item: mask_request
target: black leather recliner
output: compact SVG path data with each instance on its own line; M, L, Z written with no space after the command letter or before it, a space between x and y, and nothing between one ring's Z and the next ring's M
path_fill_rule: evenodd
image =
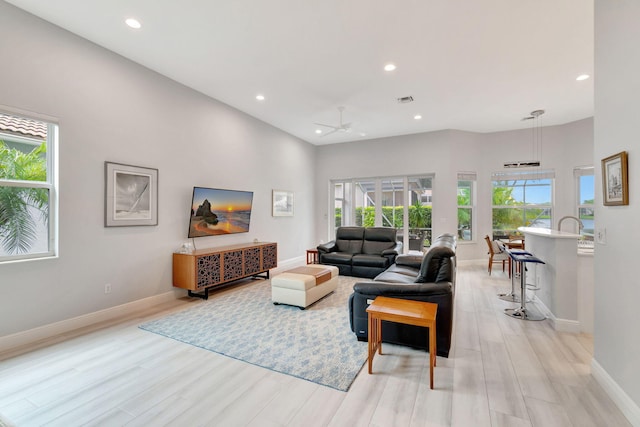
M396 240L396 229L387 227L362 227L353 226L349 227L339 227L336 232L336 240L318 246L319 263L338 267L340 275L344 275L368 278L373 278L387 269L394 263L397 255L402 252L402 243Z
M451 344L451 339L454 304L456 265L455 257L456 237L450 234L444 234L434 240L430 249L424 256L401 255L396 258L396 263L369 282L359 282L354 285L354 293L350 296L349 305L351 328L359 341L366 341L368 334L368 320L366 308L377 296L382 296L437 303L436 331L437 351L438 356L448 357ZM428 350L428 328L389 322L382 322L382 341Z

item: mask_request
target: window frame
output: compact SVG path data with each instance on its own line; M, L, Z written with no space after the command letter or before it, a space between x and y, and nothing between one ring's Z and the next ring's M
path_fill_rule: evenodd
M580 209L592 209L595 223L595 171L593 166L582 166L574 168L576 196L576 217L582 219L580 213ZM581 176L592 176L594 180L594 185L593 204L585 204L581 203L581 194L582 190L581 185ZM590 236L584 229L579 229L579 234L587 240L594 240L595 228Z
M46 189L48 193L48 219L47 230L48 234L46 251L32 253L6 254L0 255L0 264L54 258L58 256L58 212L59 208L58 201L58 153L59 131L57 121L53 118L0 106L0 113L7 115L24 119L37 121L47 125L47 135L45 139L46 153L46 181L26 181L0 178L0 186L41 189ZM0 139L19 140L27 141L28 139L0 130Z
M329 211L331 215L328 222L328 236L329 240L335 239L336 223L336 200L342 202L343 207L341 213L341 226L354 226L359 223L355 213L358 208L357 196L359 185L363 183L374 185L374 190L366 192L373 195L371 203L375 208L375 221L374 226L383 226L383 214L382 210L384 201L382 184L390 181L395 182L402 181L402 187L393 192L403 192L404 201L410 201L413 190L409 189L409 183L415 179L431 179L431 194L428 201L421 203L432 208L433 204L432 200L433 188L435 184L435 173L425 173L400 176L396 175L376 177L363 177L344 179L329 179ZM403 237L403 241L410 242L408 206L412 203L404 203L402 222L402 228L396 228ZM352 188L348 196L345 191L342 198L336 197L336 185L342 185L343 189ZM430 243L432 237L433 221L430 228L425 229L426 237ZM350 211L345 217L345 206L350 206ZM403 245L406 252L410 245ZM365 204L363 201L363 216Z
M496 236L493 221L495 209L521 209L526 219L526 210L537 209L549 209L549 229L553 229L555 205L555 170L528 170L526 171L502 172L495 172L491 174L491 190L490 194L491 200L491 232L493 240L504 236L500 235ZM494 182L511 181L544 180L542 179L549 179L550 183L550 200L549 204L545 204L535 203L527 204L526 193L523 194L525 198L522 205L495 205L493 202L494 191L495 187ZM523 226L531 227L524 221ZM542 229L547 227L538 227Z
M470 198L468 205L457 205L456 213L458 214L461 209L469 210L471 219L470 224L470 240L465 240L461 235L461 226L459 220L459 216L457 216L458 242L461 243L474 243L476 240L476 217L475 213L477 212L476 205L477 183L477 172L458 172L457 179L456 193L458 196L460 189L460 182L470 182Z

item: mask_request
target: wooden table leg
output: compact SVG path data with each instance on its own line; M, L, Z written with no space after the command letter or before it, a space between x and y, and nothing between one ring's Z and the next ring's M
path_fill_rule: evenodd
M434 389L433 381L434 371L434 367L436 364L436 339L435 322L429 329L429 348L430 370L430 389Z
M381 333L382 325L382 320L379 318L377 316L375 320L376 324L376 329L375 327L376 333L376 347L378 351L378 354L382 355L382 331Z
M368 315L368 373L372 375L372 365L373 359L375 355L377 343L377 326L378 322L374 315L370 313Z
M373 326L373 320L372 315L370 312L368 315L368 373L371 374L372 372L372 364L373 354L375 350L373 352L374 346L373 341L374 337Z
M381 355L381 319L378 318L370 313L368 313L368 373L372 375L372 364L376 351Z

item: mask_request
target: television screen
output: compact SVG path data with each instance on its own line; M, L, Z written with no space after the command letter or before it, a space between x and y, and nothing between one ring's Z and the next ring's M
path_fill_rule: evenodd
M198 187L194 187L193 191L188 238L248 232L249 231L253 192Z

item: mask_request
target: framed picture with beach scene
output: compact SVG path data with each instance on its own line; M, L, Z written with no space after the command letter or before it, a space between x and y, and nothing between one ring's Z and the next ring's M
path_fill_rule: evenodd
M628 185L628 161L627 152L624 151L608 157L602 160L603 200L604 206L629 205L628 197L629 192Z
M105 162L105 227L130 226L143 226L158 225L158 170L156 169L109 162Z

